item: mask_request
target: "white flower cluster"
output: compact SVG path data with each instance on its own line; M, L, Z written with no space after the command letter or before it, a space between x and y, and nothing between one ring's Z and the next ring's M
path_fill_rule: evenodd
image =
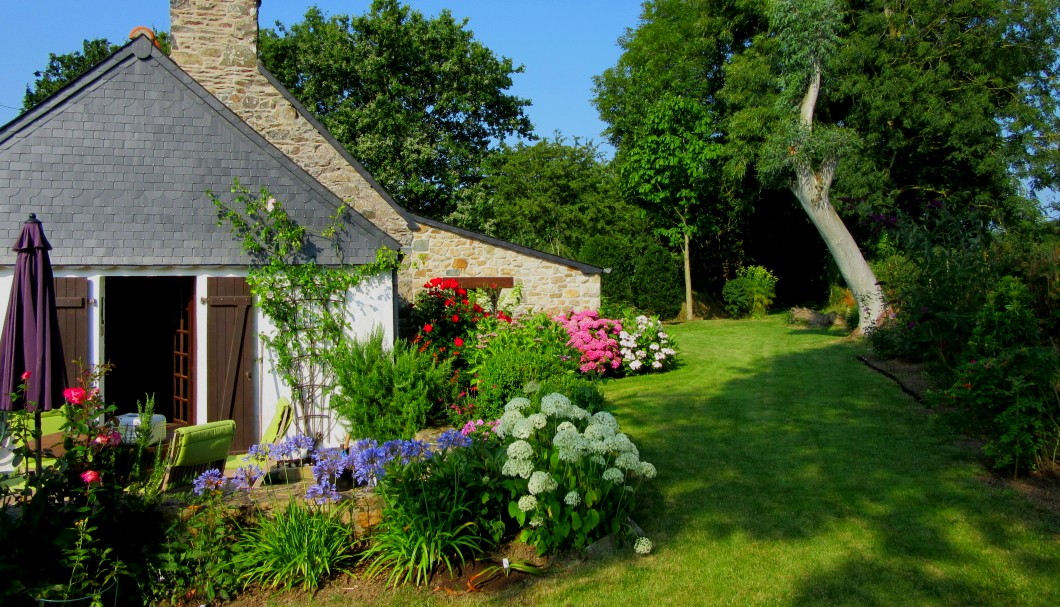
M636 329L630 332L628 327L619 334L619 345L624 364L631 372L639 372L651 370L660 370L672 362L677 353L669 336L662 328L661 322L656 318L652 318L643 315L636 317Z
M576 464L586 459L600 473L603 480L615 484L623 484L629 475L652 479L657 471L651 463L640 461L638 449L626 434L621 432L617 421L612 414L602 411L592 414L574 405L564 395L553 393L541 397L541 411L524 417L524 412L529 413L530 402L523 398L517 398L508 403L494 434L512 441L506 449L507 458L502 467L502 473L507 476L529 479L529 491L533 495L557 490L559 484L545 471L535 470L533 445L527 439L536 431L547 427L558 420L550 447L555 447L559 461ZM573 500L580 504L580 494L571 491L565 498L568 504ZM580 430L575 422L584 423L584 430Z
M653 548L653 545L650 539L642 536L637 539L634 544L634 550L637 554L646 555L650 553Z

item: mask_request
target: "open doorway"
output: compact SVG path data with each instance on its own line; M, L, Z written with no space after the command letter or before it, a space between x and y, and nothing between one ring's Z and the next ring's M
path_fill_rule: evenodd
M113 364L113 369L106 379L106 401L117 406L119 414L137 412L136 403L153 394L155 399L155 412L166 416L167 421L185 424L195 424L193 399L194 339L194 277L107 277L104 294L104 348L103 359Z

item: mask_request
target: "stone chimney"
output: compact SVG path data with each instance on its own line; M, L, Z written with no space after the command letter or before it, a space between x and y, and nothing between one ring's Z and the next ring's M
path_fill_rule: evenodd
M257 67L258 13L260 0L170 0L172 47L171 58L191 76L225 104L232 107L240 102L258 75Z

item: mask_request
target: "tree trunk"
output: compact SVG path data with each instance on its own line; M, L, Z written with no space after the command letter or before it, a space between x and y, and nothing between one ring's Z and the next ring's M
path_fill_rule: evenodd
M884 312L885 307L882 290L855 241L830 203L826 193L815 199L812 188L804 184L800 175L798 186L792 188L802 207L822 237L844 280L853 293L859 307L859 332L863 332L875 324Z
M808 161L796 163L797 183L791 187L802 207L822 237L844 280L853 293L859 307L859 320L858 331L863 333L877 322L884 312L885 304L882 290L855 241L830 203L829 191L839 160L834 157L825 161L815 170L810 166ZM822 75L820 63L815 61L812 74L800 108L800 120L806 128L812 129L815 106L820 91Z
M691 281L690 258L690 238L687 229L684 232L684 237L683 256L685 292L686 320L694 320L693 303L693 295Z

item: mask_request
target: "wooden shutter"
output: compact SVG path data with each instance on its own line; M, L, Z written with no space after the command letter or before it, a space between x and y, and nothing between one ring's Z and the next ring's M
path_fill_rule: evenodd
M207 278L207 407L208 421L231 419L236 422L236 434L232 447L232 451L246 451L256 439L253 385L253 366L254 332L250 290L244 278L211 278Z
M80 361L86 368L89 364L89 339L88 330L89 326L88 305L88 279L79 277L63 277L54 280L58 312L59 330L63 348L66 372L66 383L68 387L77 386L77 378L81 368L74 361Z

